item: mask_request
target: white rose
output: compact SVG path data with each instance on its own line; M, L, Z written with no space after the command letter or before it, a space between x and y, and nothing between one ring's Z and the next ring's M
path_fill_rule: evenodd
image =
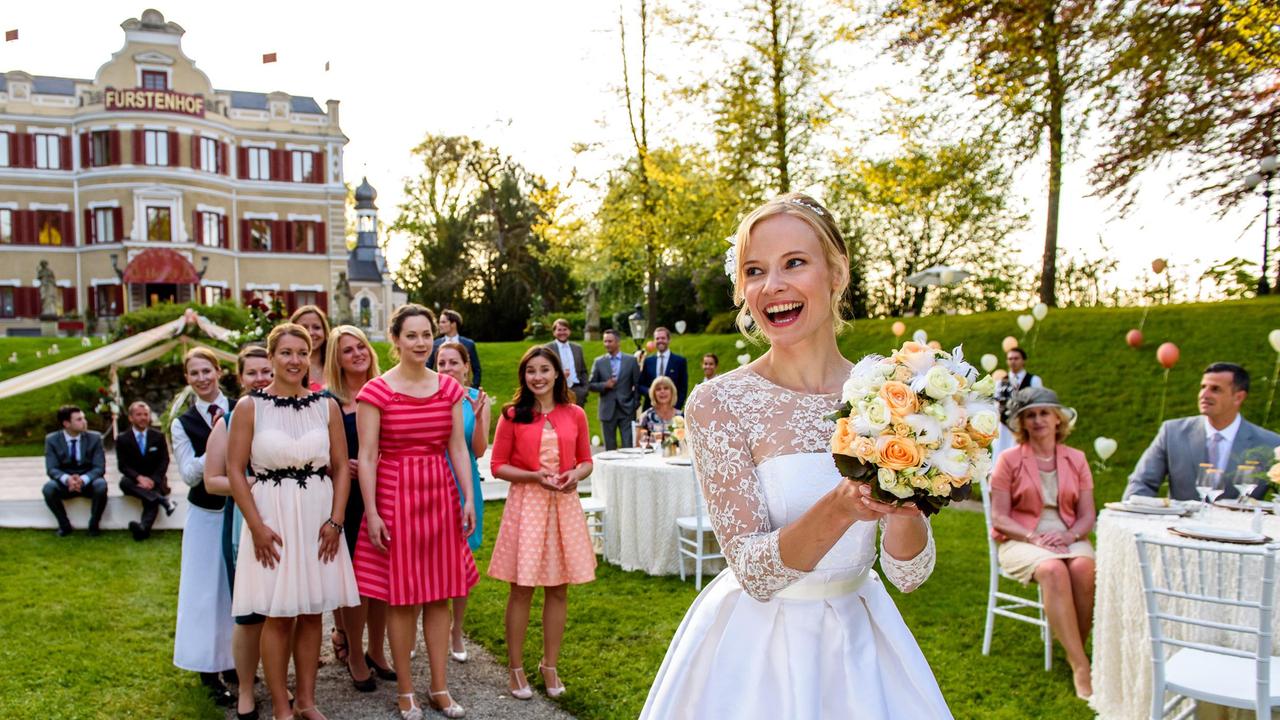
M997 431L999 422L996 413L987 410L983 410L972 415L969 419L969 423L975 431L988 436L995 435Z
M908 484L899 482L895 472L886 468L879 468L877 474L878 485L884 490L900 498L904 499L909 497L913 494L913 490Z
M926 394L937 401L955 394L959 389L959 384L955 377L945 368L940 366L935 366L925 374L922 391Z
M964 450L947 447L937 450L930 454L926 460L927 464L945 474L957 477L967 477L969 470L969 459L967 454Z
M842 390L842 402L854 404L861 400L865 399L867 395L871 394L863 378L851 377L844 383Z
M857 433L863 435L876 435L883 431L889 424L891 419L891 414L887 405L883 399L878 396L868 401L861 401L857 403L858 414L854 419L854 426Z
M991 376L987 375L975 383L970 388L970 392L980 395L989 397L994 394L995 387L995 383Z
M989 476L992 466L992 457L990 451L986 450L980 450L976 457L972 459L972 473L971 479L975 481L985 480Z

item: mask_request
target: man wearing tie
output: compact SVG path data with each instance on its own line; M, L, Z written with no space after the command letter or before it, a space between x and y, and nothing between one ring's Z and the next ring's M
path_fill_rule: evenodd
M1239 412L1249 390L1249 375L1243 367L1230 363L1214 363L1204 370L1199 395L1200 415L1170 420L1162 424L1155 439L1142 455L1129 479L1124 498L1134 495L1156 496L1167 476L1170 498L1186 500L1197 498L1196 479L1201 464L1210 464L1220 471L1225 481L1223 496L1232 499L1239 494L1232 484L1236 479L1236 467L1251 459L1264 463L1271 462L1275 446L1280 445L1280 436L1245 420ZM1260 482L1252 495L1260 499L1267 488L1267 482Z
M606 449L612 450L620 446L615 434L621 435L621 447L633 446L632 424L636 419L636 412L639 402L638 392L640 375L639 365L631 355L619 352L620 337L616 330L604 330L603 341L606 354L595 359L588 383L590 391L600 393L600 404L598 412Z
M151 427L151 414L149 406L144 401L136 401L129 406L128 415L131 426L129 431L118 435L116 452L119 470L121 474L120 487L124 494L138 498L142 502L143 508L140 521L131 521L128 526L135 540L142 541L149 536L160 507L164 507L167 515L173 515L177 504L170 500L166 475L169 463L169 455L164 435Z
M43 496L58 525L57 536L62 537L70 535L73 529L68 519L63 500L72 497L91 497L91 511L88 529L89 536L100 535L99 524L107 503L107 486L105 478L105 454L100 434L87 429L87 419L77 406L67 405L58 409L57 418L63 428L47 435L45 439L45 456L46 472L50 480L43 486Z
M676 407L682 411L688 390L688 373L687 362L685 358L670 351L669 346L670 337L668 328L658 327L654 332L655 355L645 358L640 381L640 390L646 408L650 407L649 394L650 385L658 377L666 376L672 380L677 390Z
M548 348L557 353L560 359L566 378L567 383L574 396L576 404L584 407L588 396L588 390L585 359L582 348L579 344L570 342L571 328L567 319L559 318L553 322L553 333L555 340L547 344Z
M476 344L472 339L460 335L462 324L462 315L453 309L446 309L441 312L437 321L438 333L434 340L432 350L426 364L428 368L435 370L435 353L445 343L452 342L460 344L466 348L469 355L471 370L471 386L475 388L481 388L481 366Z

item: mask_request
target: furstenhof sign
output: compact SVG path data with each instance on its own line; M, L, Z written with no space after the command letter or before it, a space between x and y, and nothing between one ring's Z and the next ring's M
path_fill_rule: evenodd
M148 111L177 113L201 117L205 115L205 99L201 96L185 94L167 90L144 89L140 88L128 89L107 88L104 93L105 109L109 111Z

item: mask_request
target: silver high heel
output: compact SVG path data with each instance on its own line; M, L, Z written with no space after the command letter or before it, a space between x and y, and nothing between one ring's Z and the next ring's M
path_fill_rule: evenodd
M433 699L429 699L430 706L438 711L448 718L461 718L465 717L465 709L452 699L448 689L429 693L430 698L438 696L445 696L449 698L450 704L447 706L440 705Z
M421 709L417 706L414 693L407 693L405 694L399 694L398 697L406 697L410 698L411 706L409 710L399 709L397 704L402 720L424 720L424 715Z
M533 692L526 679L522 667L509 668L510 679L517 680L517 687L514 689L509 689L510 694L517 699L522 700L529 700L533 697Z

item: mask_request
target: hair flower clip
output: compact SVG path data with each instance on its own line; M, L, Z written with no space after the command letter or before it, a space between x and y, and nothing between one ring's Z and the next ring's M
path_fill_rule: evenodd
M725 273L730 279L732 283L736 284L737 266L736 236L731 236L725 239L729 246L725 252L724 257L724 269Z

